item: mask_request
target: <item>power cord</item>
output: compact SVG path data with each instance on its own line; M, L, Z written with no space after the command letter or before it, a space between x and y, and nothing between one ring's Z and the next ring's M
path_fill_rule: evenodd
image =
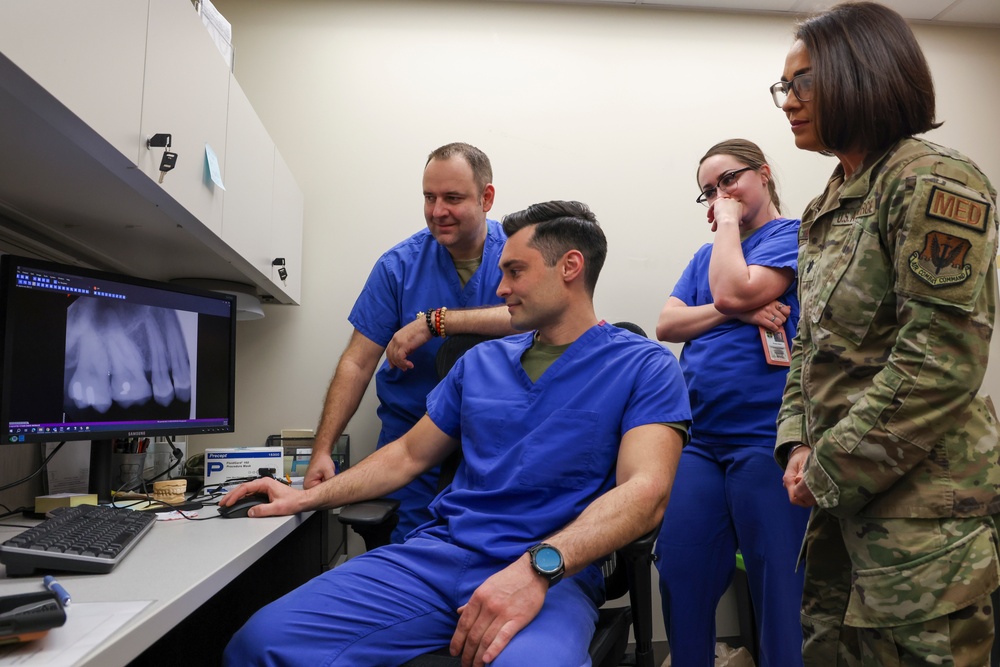
M3 491L19 485L31 480L44 470L47 464L61 449L67 442L62 440L42 462L38 468L31 474L21 479L2 486L0 486L0 491Z

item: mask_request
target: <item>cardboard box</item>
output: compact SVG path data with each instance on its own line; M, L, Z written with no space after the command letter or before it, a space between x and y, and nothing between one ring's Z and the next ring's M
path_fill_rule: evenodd
M233 484L258 477L262 469L270 471L277 477L284 477L282 448L274 447L246 447L248 448L206 449L205 456L205 487Z

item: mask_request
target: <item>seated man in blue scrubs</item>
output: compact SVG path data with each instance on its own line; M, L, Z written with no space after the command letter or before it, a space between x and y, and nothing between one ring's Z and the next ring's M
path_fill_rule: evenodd
M500 336L512 333L505 307L495 292L501 276L497 263L506 238L499 223L487 218L495 196L490 159L480 149L465 143L451 143L431 151L424 168L422 185L426 228L392 247L378 259L348 318L355 330L338 363L326 395L310 461L303 484L308 489L335 476L332 448L357 410L374 373L379 401L378 414L382 424L376 448L403 436L424 414L427 395L438 381L434 360L443 334L471 333ZM439 488L435 471L423 474L391 496L400 501L399 522L391 538L398 543L411 530L431 518L427 508ZM375 373L384 352L387 359Z
M338 506L385 495L440 462L458 446L464 457L451 484L432 503L433 520L411 533L406 541L369 551L318 577L256 613L229 643L224 662L232 667L250 665L398 665L418 655L447 646L467 666L590 665L587 651L603 596L603 578L595 561L655 528L663 516L690 416L687 394L675 357L661 345L598 320L592 296L607 250L605 236L587 208L575 202L547 202L509 216L503 221L508 240L499 262L504 275L497 292L505 300L513 328L528 332L482 343L467 352L427 398L427 413L408 433L332 479L302 492L268 478L238 486L219 502L226 506L251 493L267 493L271 502L252 508L251 517L263 517Z

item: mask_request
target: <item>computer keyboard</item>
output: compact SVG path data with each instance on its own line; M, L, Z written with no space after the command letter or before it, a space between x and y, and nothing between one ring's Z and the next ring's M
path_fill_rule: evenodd
M36 570L54 570L91 573L106 573L114 569L156 522L154 513L102 506L81 505L52 509L43 522L0 544L0 563L4 563L8 575L27 575Z

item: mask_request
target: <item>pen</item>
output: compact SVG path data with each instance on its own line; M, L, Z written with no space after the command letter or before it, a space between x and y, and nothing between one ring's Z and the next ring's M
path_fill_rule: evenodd
M43 578L43 583L46 588L55 594L63 606L64 607L68 607L71 602L71 598L65 588L56 581L54 577L48 575Z

